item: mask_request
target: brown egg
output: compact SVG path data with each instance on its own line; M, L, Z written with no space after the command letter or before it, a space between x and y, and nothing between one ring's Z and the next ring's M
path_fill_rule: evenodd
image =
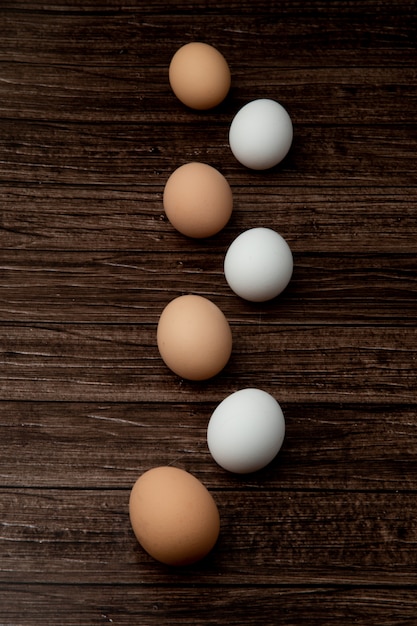
M155 559L169 565L187 565L195 562L206 556L214 546L218 538L220 530L220 519L216 503L204 485L193 475L181 469L170 466L152 468L140 476L132 488L129 503L129 511L131 524L136 537L143 548Z
M164 210L172 226L184 235L194 238L203 238L212 236L221 230L229 221L233 207L233 198L231 188L225 177L216 169L208 164L197 162L191 162L181 166L172 173L165 186L163 198Z
M181 102L192 109L205 110L213 108L222 102L230 89L231 81L230 69L223 55L215 48L208 44L200 42L191 42L181 47L173 56L169 68L169 80L172 90Z
M214 376L222 370L230 358L232 347L232 334L227 320L222 311L212 302L206 298L196 295L185 295L174 299L164 309L160 317L157 330L157 343L160 354L166 365L174 372L183 378L191 380L205 380Z

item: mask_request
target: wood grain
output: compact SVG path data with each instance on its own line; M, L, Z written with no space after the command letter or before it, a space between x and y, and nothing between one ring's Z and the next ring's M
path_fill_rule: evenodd
M130 187L122 188L69 185L5 185L2 190L4 194L1 239L4 249L58 250L61 255L66 251L88 251L93 259L98 251L146 253L172 253L171 262L181 263L187 252L194 252L200 263L207 263L218 254L221 261L228 245L241 230L257 226L267 226L277 229L288 240L294 253L334 253L337 257L347 254L383 255L382 262L390 263L390 255L400 252L415 255L417 248L416 239L413 235L415 227L415 187L364 187L361 182L357 188L323 188L318 181L307 187L278 185L265 187L258 178L256 189L233 185L234 197L234 211L230 223L215 238L196 242L179 236L164 218L162 202L163 185L137 181ZM222 271L221 263L216 265L218 273ZM148 267L154 270L151 257Z
M215 299L230 318L234 325L244 323L258 325L260 319L274 325L292 324L296 320L298 325L319 324L328 326L337 324L386 326L415 325L415 254L391 254L388 262L386 255L339 253L315 254L294 252L295 268L291 283L286 292L272 302L264 304L252 304L241 301L230 291L223 274L224 246L223 250L202 256L201 251L183 250L178 257L171 252L117 251L108 252L13 250L3 252L0 270L7 288L0 304L0 316L3 322L13 323L60 322L83 323L156 324L160 312L169 298L183 293L194 292ZM151 300L155 307L152 312L147 305ZM165 269L162 274L158 269L162 265ZM366 260L366 271L362 266Z
M385 403L414 401L414 367L417 330L400 328L321 327L269 326L267 330L258 319L258 328L242 325L235 334L234 349L231 359L214 384L206 381L199 383L184 381L168 371L159 356L156 346L156 327L149 325L34 325L2 325L5 372L1 379L4 400L49 400L59 387L61 400L108 401L156 401L175 402L179 397L192 399L199 391L212 400L232 392L236 387L263 386L267 391L277 390L282 401L374 402L382 397Z
M128 626L133 623L193 624L198 623L239 625L243 623L258 624L261 615L263 625L274 626L278 621L284 625L327 626L342 623L353 626L365 614L370 614L367 623L371 626L390 626L394 623L412 625L416 610L415 590L405 588L398 592L391 589L372 589L365 592L357 588L327 586L322 584L307 591L294 587L261 586L248 588L242 585L224 586L220 596L212 586L201 587L190 584L179 587L174 585L144 585L143 580L141 585L116 585L110 589L105 585L86 585L82 587L68 585L46 586L33 584L4 586L5 615L14 618L16 604L20 605L20 615L35 626L42 625L45 619L58 619L61 625L77 626L77 619L91 624L116 623Z
M417 221L416 33L417 15L415 1L343 0L180 1L106 0L2 0L0 11L0 455L0 624L7 626L118 624L298 626L415 626L417 554L416 285ZM140 472L165 463L191 471L209 488L219 507L223 527L217 546L205 560L189 568L168 568L152 560L137 544L130 527L127 508L130 489ZM227 394L249 385L270 391L283 407L287 432L281 454L267 467L254 475L238 476L223 471L208 454L206 431L211 412ZM199 383L182 380L165 368L155 345L159 314L170 299L189 291L209 297L222 308L233 330L234 346L229 364L215 379ZM208 162L226 175L234 195L233 217L221 233L207 240L190 240L175 232L163 214L162 195L167 176L178 166L193 159ZM225 251L240 231L256 226L271 226L286 238L294 254L294 276L282 296L263 304L246 303L231 292L222 273ZM229 150L228 129L236 110L258 96L282 101L294 123L294 143L285 161L268 172L253 172L240 166ZM168 64L177 47L194 39L217 45L231 65L232 88L226 100L213 111L195 112L182 106L169 89Z
M218 584L220 571L222 585L247 583L253 585L270 584L367 584L372 577L373 584L416 584L415 556L412 550L417 540L413 508L415 494L356 493L349 499L345 491L329 492L281 490L270 491L264 482L263 488L223 491L219 485L213 492L222 520L222 535L216 547L206 560L191 568L180 569L162 568L138 546L128 522L128 490L40 490L22 489L17 494L12 490L2 490L3 544L13 546L13 554L7 553L3 557L4 579L8 582L20 582L23 576L32 582L80 584L90 576L97 583L103 583L111 579L121 583L135 584L139 575L149 583L168 583L189 581L190 576L204 576L204 584Z
M217 487L220 479L222 487L230 489L254 489L267 487L275 489L344 490L348 492L414 492L417 487L415 412L413 406L352 405L282 403L286 419L286 437L280 456L258 475L238 477L224 472L212 462L205 439L208 421L221 395L215 400L179 400L171 405L160 402L40 402L22 401L4 402L0 432L0 473L4 487L94 488L98 486L115 489L133 484L139 474L154 465L180 464L199 475L210 489ZM19 450L19 472L15 470L15 450ZM387 441L394 441L396 446L387 445Z

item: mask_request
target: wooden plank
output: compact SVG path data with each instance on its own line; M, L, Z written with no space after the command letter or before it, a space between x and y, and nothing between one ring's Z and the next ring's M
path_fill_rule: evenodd
M383 402L387 404L415 402L415 356L417 328L310 326L261 325L261 315L257 325L231 324L234 341L232 356L225 369L214 380L197 383L180 379L163 364L156 347L156 324L159 311L154 310L155 324L101 325L41 324L25 325L3 324L1 328L1 351L3 363L0 381L2 396L5 400L41 400L56 399L78 401L158 401L173 402L185 399L191 400L203 392L206 400L214 400L241 387L256 386L278 390L282 402Z
M417 254L417 230L415 217L416 187L322 187L318 180L310 180L308 185L289 186L281 184L279 172L259 177L241 172L231 173L227 168L218 167L229 179L234 196L234 213L230 222L221 233L207 240L190 240L177 233L164 218L162 194L169 173L151 175L139 178L131 186L45 185L5 185L0 188L2 208L0 227L0 244L3 249L59 250L59 254L67 250L97 251L108 250L122 252L172 254L171 264L178 263L179 279L181 266L188 252L196 253L201 259L200 263L209 263L213 254L224 253L235 236L245 229L260 226L273 227L286 238L294 253L331 253L335 255L358 254L368 263L367 255L408 253ZM1 259L9 258L2 253Z
M125 0L122 5L116 0L74 0L69 7L64 0L49 0L45 2L38 2L38 0L4 0L2 7L12 13L20 11L53 13L73 15L77 16L90 13L94 15L112 16L133 12L147 14L154 14L161 13L166 16L170 7L164 0L156 0L152 5L142 4L136 0ZM297 15L301 13L317 17L325 8L330 16L357 15L361 13L365 16L373 15L378 11L376 18L384 19L388 15L394 19L404 14L414 13L415 6L411 0L397 0L398 13L393 16L388 6L382 5L380 0L367 0L363 2L357 1L347 5L343 0L306 0L302 2L291 0L281 0L280 5L284 18L289 15ZM227 3L228 13L235 15L240 12L245 16L252 13L253 5L247 1L240 3L236 0L232 0ZM265 14L270 14L276 11L276 6L267 0L259 0L256 13ZM191 13L187 0L177 0L175 4L178 13L189 14ZM217 15L224 14L225 7L221 1L210 6L210 12ZM208 9L205 0L194 0L193 9Z
M235 322L256 323L261 314L264 323L290 324L302 314L302 324L408 324L415 325L417 312L415 301L416 278L415 273L415 255L368 256L354 255L295 255L295 268L291 282L284 293L272 302L255 305L239 300L228 286L223 273L224 251L216 244L210 254L204 246L205 255L183 251L180 261L171 251L155 253L87 252L75 253L71 251L41 252L21 250L2 252L0 266L3 283L7 285L0 303L0 320L7 322L53 322L148 323L156 320L144 301L161 310L172 291L173 284L178 293L197 293L210 298L214 297Z
M267 484L252 490L222 490L220 480L217 489L213 492L221 517L221 535L215 548L207 558L191 568L174 569L160 565L144 552L134 537L128 517L129 490L59 490L1 489L1 539L3 584L21 582L63 584L105 583L110 580L129 584L144 580L148 583L189 584L191 571L194 577L204 576L204 584L241 584L243 579L247 585L328 584L415 585L417 581L415 548L417 540L415 520L415 493L368 493L339 491L331 492L269 490Z
M233 67L232 90L228 99L214 111L194 113L180 104L169 87L167 66L142 68L139 74L137 68L130 65L100 68L83 65L64 64L57 66L37 62L35 73L33 63L4 63L2 65L2 82L0 92L4 97L2 104L2 118L55 122L119 122L142 124L171 123L175 114L175 123L187 123L198 116L199 122L229 124L236 111L248 101L260 97L260 83L262 83L262 96L280 100L290 111L295 125L327 124L364 124L414 125L413 113L417 96L415 67L327 67L295 69L282 68L266 69L242 66ZM264 81L262 76L268 72L268 80Z
M190 118L189 122L145 125L53 123L7 120L0 120L0 132L4 143L0 168L1 179L18 184L52 184L115 185L131 186L138 183L159 184L161 192L170 173L182 163L194 160L205 161L223 171L233 185L238 181L250 185L262 178L273 184L304 186L312 184L326 187L339 185L373 187L382 180L385 187L406 186L415 188L416 157L415 153L416 129L405 126L377 126L373 127L297 126L295 130L296 136L289 154L281 164L264 175L248 170L238 163L228 147L228 125L213 121L209 133L197 118Z
M172 54L182 43L195 39L210 39L210 43L224 50L226 56L238 56L240 65L286 67L306 65L311 67L340 64L361 66L380 65L382 55L386 64L415 67L415 51L414 28L415 4L410 0L396 3L394 12L391 6L372 2L344 6L343 2L315 2L307 4L288 2L280 4L265 2L254 12L252 3L218 3L217 8L207 11L207 5L202 3L191 11L185 2L167 15L166 4L147 5L142 2L127 6L128 11L121 11L120 5L74 4L70 10L67 3L54 2L46 6L23 2L21 11L3 11L0 27L4 34L3 55L21 63L33 62L34 50L38 58L47 63L65 62L78 65L115 66L126 63L129 58L138 65L168 64ZM11 14L13 18L13 28L9 27ZM10 9L16 9L15 2ZM195 19L197 9L199 20Z
M281 626L325 626L343 624L366 624L370 626L390 626L394 624L412 624L417 610L415 590L409 589L368 587L365 593L357 588L319 585L315 587L281 586L246 587L220 585L200 588L191 584L181 587L168 584L159 586L148 586L142 581L135 584L121 586L93 585L73 586L69 585L49 586L38 584L2 585L0 617L5 623L18 623L22 625L42 626L46 623L58 623L63 626L77 626L81 623L86 624L115 623L128 626L132 624L202 624L208 622L226 626L230 624L259 626L260 618L264 626L276 626L277 618Z
M207 448L206 429L212 411L223 398L219 393L217 401L192 400L170 404L139 402L128 403L4 402L0 404L0 484L4 487L94 488L98 485L108 488L130 487L142 471L155 466L180 463L199 475L207 486L214 489L221 485L228 488L261 489L266 485L271 489L293 489L404 492L417 491L417 438L414 406L358 405L349 406L324 404L282 403L286 424L286 435L283 447L274 462L260 473L239 477L223 471L213 460Z

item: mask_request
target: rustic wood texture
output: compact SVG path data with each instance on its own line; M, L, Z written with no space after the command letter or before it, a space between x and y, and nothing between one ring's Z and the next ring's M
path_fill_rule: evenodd
M176 625L251 625L258 626L413 625L417 623L417 469L416 365L417 141L417 10L414 0L357 0L165 1L123 0L1 0L0 13L0 620L1 626ZM168 568L154 561L138 545L130 528L127 505L131 486L142 471L161 464L173 464L194 473L213 492L222 520L220 540L208 558L190 568ZM266 469L249 476L232 476L213 463L206 445L206 428L212 410L227 394L249 385L270 391L282 405L288 430L281 453ZM205 295L221 306L231 324L235 344L230 362L214 380L198 383L181 380L163 366L155 342L159 314L170 298L189 292ZM174 231L163 215L162 194L168 175L190 159L208 162L227 176L234 194L234 215L223 231L207 241L188 240ZM226 285L222 265L227 245L244 229L262 225L277 229L287 240L294 254L294 276L286 291L272 303L256 304L241 301ZM244 103L259 96L281 100L294 122L294 144L284 162L269 172L246 171L234 158L227 143L231 118ZM175 49L194 39L217 45L229 62L233 83L227 99L213 112L195 112L183 107L170 91L167 70Z

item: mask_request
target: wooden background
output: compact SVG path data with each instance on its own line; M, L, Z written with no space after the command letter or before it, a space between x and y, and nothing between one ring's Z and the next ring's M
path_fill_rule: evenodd
M0 284L1 384L0 428L0 625L233 625L417 625L417 605L416 228L416 22L415 1L269 0L178 0L1 0L0 13ZM210 489L218 505L223 525L219 542L207 559L190 568L171 569L154 561L136 544L127 515L130 488L143 470L169 463L190 471ZM275 395L286 416L287 435L280 455L267 469L240 478L222 471L207 453L206 428L211 412L226 395L245 386L259 387ZM200 384L180 380L163 365L156 348L156 325L164 304L179 294L192 292L207 296L222 308L232 327L235 345L230 363L217 378ZM190 241L175 232L162 214L162 191L173 169L193 159L218 167L231 184L235 203L233 219L221 233L208 241ZM245 303L230 291L221 272L225 250L241 230L262 225L277 229L289 242L296 262L292 282L281 297L264 305ZM227 145L231 118L245 102L258 97L276 98L288 109L294 124L294 143L286 161L269 172L251 172L238 164ZM234 83L226 101L215 111L197 113L183 107L170 90L167 71L171 57L182 44L198 39L219 47L229 63Z

